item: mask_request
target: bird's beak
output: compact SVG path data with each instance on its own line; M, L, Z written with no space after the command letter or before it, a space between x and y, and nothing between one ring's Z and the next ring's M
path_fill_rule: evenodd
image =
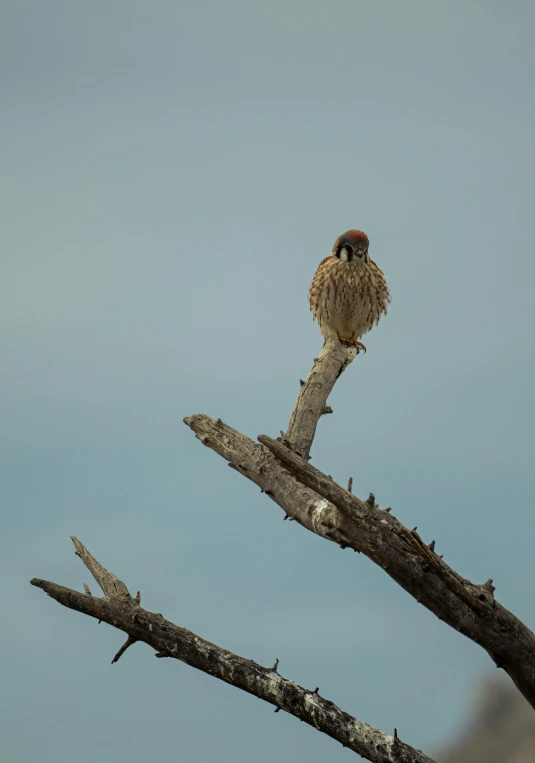
M360 258L362 258L365 253L365 250L359 249L358 248L355 252L356 255Z

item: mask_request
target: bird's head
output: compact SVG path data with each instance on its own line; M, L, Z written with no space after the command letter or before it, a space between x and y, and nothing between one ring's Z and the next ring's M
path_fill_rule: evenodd
M336 241L333 248L333 255L342 261L349 262L355 262L359 260L365 262L369 261L368 251L369 245L369 239L363 231L351 229L347 231L340 236Z

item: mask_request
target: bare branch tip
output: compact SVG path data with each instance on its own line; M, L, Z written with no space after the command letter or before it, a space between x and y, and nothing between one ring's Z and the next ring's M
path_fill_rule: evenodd
M92 594L87 584L84 583L83 585L84 589L84 593L89 596L92 596Z
M116 654L112 660L111 664L118 662L121 657L130 646L136 643L137 639L128 636L126 641Z
M276 658L273 666L272 669L273 672L279 672L277 671L279 663L279 658Z

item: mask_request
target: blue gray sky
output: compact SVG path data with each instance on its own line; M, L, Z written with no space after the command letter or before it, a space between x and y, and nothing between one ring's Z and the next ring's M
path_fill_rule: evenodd
M0 284L2 510L0 552L4 610L11 615L1 624L0 760L10 763L137 763L154 758L202 763L349 760L353 755L303 724L189 667L154 658L149 648L138 644L111 668L123 634L58 606L27 582L36 575L79 589L89 576L74 554L68 535L75 534L153 610L231 650L269 665L278 657L283 674L320 692L360 718L431 752L450 736L470 710L477 681L493 666L480 649L436 620L366 559L308 534L194 438L181 419L197 411L212 415L253 436L285 428L299 386L323 340L308 311L307 289L315 269L342 231L355 226L369 233L372 256L385 271L394 299L388 317L366 338L368 349L341 378L330 401L336 414L321 420L312 461L363 497L371 491L408 526L415 526L460 573L476 581L495 580L497 597L530 625L534 625L533 390L535 379L532 229L535 165L533 78L535 8L531 2L388 0L225 2L5 0L0 5L2 278Z

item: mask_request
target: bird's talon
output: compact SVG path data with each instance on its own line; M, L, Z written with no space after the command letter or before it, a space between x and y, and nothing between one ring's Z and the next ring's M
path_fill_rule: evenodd
M338 341L348 346L353 345L356 349L358 355L361 350L366 354L366 347L364 344L357 340L344 338L337 334Z

